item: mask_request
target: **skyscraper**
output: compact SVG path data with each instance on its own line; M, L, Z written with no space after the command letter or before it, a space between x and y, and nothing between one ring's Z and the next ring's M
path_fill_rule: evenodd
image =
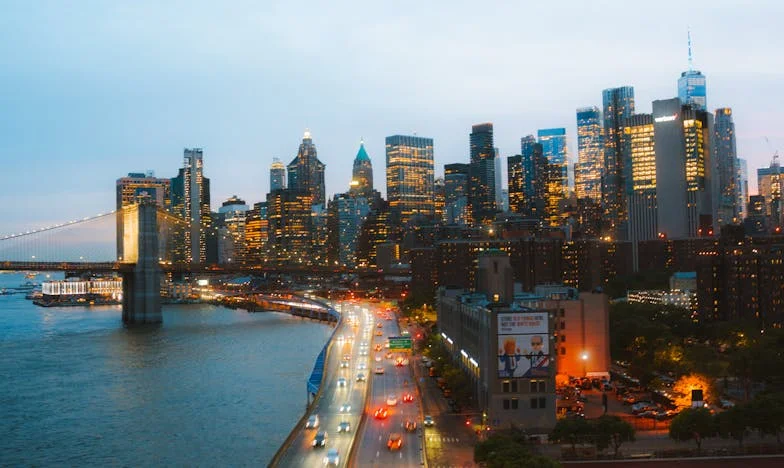
M218 233L218 263L222 264L231 263L244 263L247 259L246 228L247 213L249 210L249 206L235 195L225 201L218 210L219 217L221 222Z
M472 132L470 136L470 152L469 193L469 202L474 222L484 224L491 222L496 212L496 194L495 161L496 151L494 145L492 123L472 125Z
M536 156L541 157L542 151L541 144L537 143L535 136L530 134L521 138L522 176L523 205L528 207L521 213L531 216L535 210L532 206L533 201L536 197L536 168L540 161L537 161Z
M495 152L494 163L495 189L495 194L496 210L500 211L504 211L503 206L504 205L503 198L502 165L501 157L500 152L498 148L494 148Z
M185 229L182 244L181 256L178 260L201 265L207 261L207 233L212 229L212 223L210 207L210 180L203 175L203 152L201 148L185 148L183 166L179 171L179 175L171 180L172 206L172 211L176 214L189 222L189 226Z
M578 199L589 198L597 202L601 201L601 183L604 161L604 150L602 142L602 131L601 112L596 106L577 109L577 129L578 161L575 167L575 191Z
M749 197L748 188L748 175L747 160L738 157L738 172L737 177L738 195L738 203L739 217L744 219L747 215L747 206Z
M310 265L315 263L312 254L313 232L312 209L313 205L310 194L289 188L272 192L267 195L268 245L268 252L269 262L278 265Z
M629 163L624 154L623 141L623 126L627 119L634 114L634 89L630 86L615 88L610 88L603 91L604 170L602 188L603 206L605 214L606 230L603 234L612 236L616 240L627 240L628 202L626 198L626 189L629 167Z
M711 188L711 178L710 121L709 114L682 103L677 97L672 99L653 101L653 111L655 135L657 219L658 231L670 238L674 239L714 234L714 219Z
M707 107L706 90L706 77L699 71L693 69L693 65L691 44L690 33L688 34L688 59L689 69L681 73L681 77L678 80L678 96L683 104L690 105L699 110L706 111Z
M286 169L285 165L281 162L279 158L275 157L270 167L270 192L277 190L286 188Z
M445 202L445 222L448 224L454 224L465 225L470 223L470 214L468 208L469 166L469 164L459 163L449 164L444 166L445 175L444 180Z
M310 197L313 205L318 205L325 206L326 201L325 190L325 181L324 177L325 165L318 159L315 145L313 143L310 131L306 130L299 148L297 156L288 164L288 188L297 191L302 192Z
M720 108L715 111L713 146L716 167L718 172L717 177L718 225L735 223L739 222L738 198L739 196L737 178L738 169L735 130L731 108Z
M389 203L390 221L391 225L398 230L405 226L415 217L421 216L432 220L434 213L434 166L433 139L415 136L394 135L386 138L386 170L387 193Z
M371 161L365 149L363 140L361 140L360 147L353 163L351 191L364 196L370 196L373 190L373 174Z
M632 247L636 252L637 242L654 239L658 236L657 223L657 214L656 191L657 186L655 141L654 130L654 121L651 114L636 114L627 119L624 128L624 146L630 162L630 194L628 202L629 206L629 239L632 243Z
M782 201L782 185L784 173L781 168L777 157L774 157L769 168L757 168L757 176L758 194L764 198L766 210L766 215L770 217L771 222L773 226L781 226L782 212L784 212Z
M542 147L543 155L546 159L548 167L547 190L545 213L546 220L551 227L561 225L561 204L568 194L568 175L567 154L566 133L565 128L553 128L551 129L539 129L538 134L538 140Z
M508 189L509 199L509 210L513 213L528 214L527 198L524 192L525 175L522 155L515 155L507 158Z

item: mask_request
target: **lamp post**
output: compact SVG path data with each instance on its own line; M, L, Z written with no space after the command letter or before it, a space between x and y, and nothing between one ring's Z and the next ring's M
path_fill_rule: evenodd
M587 351L583 351L581 355L581 357L583 364L583 376L587 378L587 369L586 371L588 356L589 358Z

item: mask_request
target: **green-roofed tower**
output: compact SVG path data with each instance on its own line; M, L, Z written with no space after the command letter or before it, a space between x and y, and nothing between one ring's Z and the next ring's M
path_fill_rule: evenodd
M360 195L369 196L373 190L373 177L371 161L365 149L363 140L361 140L359 149L354 161L353 166L351 186L351 191Z

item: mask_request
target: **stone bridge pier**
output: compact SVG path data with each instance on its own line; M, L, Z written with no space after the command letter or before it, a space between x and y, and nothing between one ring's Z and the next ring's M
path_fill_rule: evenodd
M148 198L140 198L136 210L130 210L124 217L125 228L124 251L126 257L122 260L128 265L129 269L122 272L123 284L122 313L122 321L127 324L150 324L162 322L160 291L160 282L159 247L157 213L157 206L154 201ZM131 264L134 259L136 264Z

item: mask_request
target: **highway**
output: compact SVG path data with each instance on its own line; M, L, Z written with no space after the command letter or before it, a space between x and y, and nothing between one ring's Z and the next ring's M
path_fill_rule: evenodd
M371 390L365 411L366 419L362 434L358 434L358 447L352 466L358 467L419 466L423 463L422 426L422 418L419 398L409 365L395 366L397 358L410 357L399 353L392 353L391 358L387 358L389 351L385 346L388 336L396 336L400 333L394 313L374 313L376 323L372 326L373 342L370 348L372 377ZM387 444L392 433L400 434L402 445L399 450L389 450ZM418 428L413 432L407 432L404 427L405 420L416 422ZM375 411L385 407L388 411L386 418L380 419L375 417ZM413 402L404 402L403 397L407 392L413 396ZM393 394L397 400L396 405L388 405L388 399ZM383 369L383 373L376 373L376 367ZM376 345L380 345L380 351L376 351ZM372 310L377 312L377 307ZM377 335L380 330L381 336Z
M297 427L297 435L280 460L277 466L284 467L319 467L325 465L325 458L329 449L336 448L339 454L339 467L347 466L347 457L360 420L365 401L367 381L357 381L358 374L364 374L368 380L370 364L369 357L372 353L369 328L373 326L373 316L367 319L359 305L343 303L336 306L336 310L343 313L343 319L325 363L325 373L321 395L310 409L309 415L318 415L320 426L316 429L305 429L303 424ZM313 439L319 431L327 431L326 447L313 447ZM341 422L347 422L351 425L349 432L337 432ZM362 348L371 350L363 356ZM356 326L352 326L352 317L356 318ZM363 341L367 343L367 347L360 346ZM345 403L349 405L350 409L344 408ZM340 380L344 379L345 387Z

